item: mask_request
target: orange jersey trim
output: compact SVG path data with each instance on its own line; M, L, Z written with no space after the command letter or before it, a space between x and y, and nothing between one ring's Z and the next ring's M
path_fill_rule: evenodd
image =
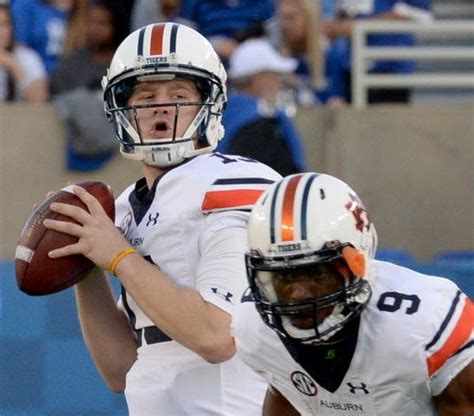
M154 25L151 36L150 53L152 55L161 55L163 52L163 36L165 25L166 24L157 24L159 25Z
M455 327L444 344L443 344L439 350L430 356L427 360L428 368L428 372L431 377L439 368L441 368L448 359L453 354L464 344L469 337L474 327L474 304L470 299L466 297L466 301L460 317Z
M260 196L265 191L261 190L243 189L237 190L215 191L206 192L202 206L202 210L206 211L219 209L232 208L238 208L244 206L254 205Z
M296 191L298 184L302 177L302 175L299 175L292 178L289 182L285 191L282 210L282 214L281 231L282 241L292 241L294 238L294 213L295 197Z

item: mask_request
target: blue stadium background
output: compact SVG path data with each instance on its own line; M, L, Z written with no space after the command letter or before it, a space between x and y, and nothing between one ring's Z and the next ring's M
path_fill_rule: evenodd
M13 261L2 261L0 267L0 416L78 416L127 415L126 404L123 396L109 391L102 381L89 356L81 337L72 290L45 297L29 297L18 290L15 278ZM430 263L415 262L408 253L392 250L381 250L377 258L393 261L428 274L445 276L455 281L463 291L474 297L474 252L448 254L439 256Z
M101 379L82 340L75 307L74 295L71 289L54 295L43 297L31 297L20 292L17 286L14 271L14 262L0 262L0 416L124 416L128 414L123 395L110 392Z

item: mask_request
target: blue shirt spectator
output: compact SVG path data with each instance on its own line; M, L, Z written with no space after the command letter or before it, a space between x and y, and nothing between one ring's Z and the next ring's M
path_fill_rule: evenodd
M49 75L55 67L62 53L69 12L56 7L53 3L49 4L48 2L39 0L14 0L11 8L15 26L15 36L18 42L23 43L33 49L38 53L42 60Z
M356 8L356 2L343 2L343 7L341 7L337 12L351 19L356 19L381 18L390 13L398 14L400 18L415 19L419 18L424 19L431 17L430 8L430 0L407 0L403 1L395 0L375 0L371 2L371 7L363 8ZM416 43L412 34L388 34L382 33L368 36L367 44L370 46L412 46ZM415 69L415 62L410 60L398 61L378 61L371 70L374 72L410 73ZM351 55L347 52L347 64L349 65ZM349 3L346 7L344 3Z
M226 111L223 116L223 123L225 130L225 135L218 147L218 151L249 157L267 164L283 175L287 175L304 171L306 166L304 152L300 136L293 122L286 113L288 104L281 99L286 92L283 79L295 69L296 63L293 59L285 57L278 53L266 39L248 39L238 46L230 59L229 76L234 92L229 95Z
M268 114L264 105L254 96L244 93L230 93L228 99L227 106L222 119L225 130L225 137L220 141L217 151L224 153L235 154L255 159L267 164L283 175L306 171L305 155L300 136L293 123L283 111L275 110L272 114Z
M432 17L430 10L430 0L381 0L355 1L341 0L332 19L325 21L323 27L324 32L331 44L326 53L327 67L327 74L329 82L328 95L343 98L350 102L351 45L350 40L353 24L358 20L371 19L429 21ZM411 34L399 34L381 33L368 36L367 42L368 46L414 46L415 40ZM374 73L412 73L415 69L415 62L411 60L382 60L374 63L369 70ZM373 102L383 101L383 96L390 96L390 92L380 90L381 94L375 94ZM399 96L401 102L409 99L408 89L405 94ZM394 94L394 101L398 101L395 90L391 90ZM371 93L369 90L369 103Z
M273 0L234 0L230 1L214 0L182 0L180 16L188 21L194 23L196 29L209 39L226 66L228 60L239 43L253 36L262 36L265 24L273 17L276 11Z
M196 25L198 30L206 37L219 36L223 36L231 38L235 38L236 33L240 30L251 27L256 22L264 22L271 18L275 12L275 6L273 0L240 0L228 1L206 0L182 0L181 13L181 17L193 21Z

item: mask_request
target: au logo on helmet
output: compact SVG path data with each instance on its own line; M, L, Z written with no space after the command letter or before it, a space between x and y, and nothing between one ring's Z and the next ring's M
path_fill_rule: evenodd
M370 221L366 210L360 199L356 194L350 193L349 195L351 199L345 206L353 215L356 222L356 229L361 232L365 231L368 231L370 225Z

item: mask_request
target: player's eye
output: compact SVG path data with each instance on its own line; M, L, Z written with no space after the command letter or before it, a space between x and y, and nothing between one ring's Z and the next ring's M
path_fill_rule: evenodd
M147 92L143 91L145 92L140 92L136 94L136 96L131 99L136 102L148 102L154 99L155 97L155 95L151 92Z
M171 95L171 98L175 100L178 100L183 101L188 99L187 95L182 93L176 93Z

